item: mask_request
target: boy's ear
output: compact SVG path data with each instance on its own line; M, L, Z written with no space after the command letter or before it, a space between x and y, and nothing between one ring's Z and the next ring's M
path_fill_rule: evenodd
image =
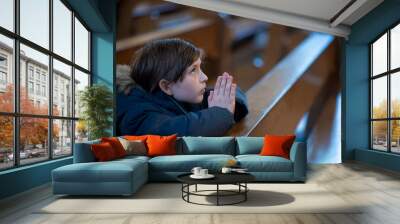
M168 81L164 79L161 79L159 82L159 86L162 91L168 95L172 95L172 91L170 85L171 83Z

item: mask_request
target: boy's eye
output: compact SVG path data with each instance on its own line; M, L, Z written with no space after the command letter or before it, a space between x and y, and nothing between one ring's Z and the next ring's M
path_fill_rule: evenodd
M197 67L193 68L191 72L195 72L197 68L195 68Z

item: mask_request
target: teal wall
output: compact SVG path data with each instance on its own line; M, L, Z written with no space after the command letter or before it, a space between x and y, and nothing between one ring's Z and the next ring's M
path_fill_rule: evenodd
M376 166L391 170L400 172L400 155L398 155L390 153L374 151L363 149L356 149L355 152L355 160L358 161L369 164L370 165Z
M93 83L99 83L104 84L109 87L112 92L116 93L115 79L116 75L115 74L116 62L115 58L116 26L116 1L102 0L98 2L98 7L109 28L109 32L94 32L92 36L92 59ZM116 94L113 94L114 98L113 115L113 120L116 120ZM115 135L116 131L116 122L112 122L114 127L110 127L109 131L111 135Z
M102 83L107 85L112 90L114 90L115 72L115 40L116 18L116 0L89 0L85 1L79 0L66 0L89 27L92 32L92 36L91 40L92 46L92 63L91 67L93 75L92 79L93 83ZM72 157L49 161L38 164L30 165L0 172L0 199L16 194L47 183L51 180L51 171L56 168L62 166L72 163ZM114 132L115 128L110 127L110 132Z
M60 159L59 160L47 161L43 163L26 166L0 172L0 182L1 186L0 195L0 199L16 194L47 183L51 180L51 170L52 170L60 166L63 166L72 163L72 157Z
M356 23L351 28L351 34L345 44L345 58L343 58L345 66L344 76L342 80L343 88L342 92L343 98L343 149L342 155L344 160L356 160L394 170L399 170L400 163L399 156L393 155L388 155L385 153L369 150L369 137L370 133L369 116L369 65L369 51L368 44L394 24L400 22L400 0L386 0Z

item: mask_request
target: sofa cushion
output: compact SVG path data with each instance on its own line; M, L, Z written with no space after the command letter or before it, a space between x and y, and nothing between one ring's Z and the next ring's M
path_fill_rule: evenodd
M239 155L235 157L238 160L240 167L249 169L248 170L248 171L253 172L292 172L293 170L293 165L292 161L289 160L282 157L272 156L249 155Z
M108 142L112 147L114 150L115 154L117 158L121 158L126 156L126 152L123 146L120 142L118 138L119 137L105 137L101 138L102 143L104 142Z
M116 153L111 144L107 142L103 142L98 144L93 144L91 145L91 149L96 159L96 161L100 161L100 162L104 161L108 161L113 160L119 158L116 154Z
M183 137L181 143L180 141L181 147L181 154L195 155L204 154L219 154L234 155L235 151L235 146L234 137Z
M123 159L121 160L117 160L105 162L99 162L81 163L71 164L57 168L52 171L53 181L62 182L128 182L132 181L133 173L138 172L147 172L147 163L139 159Z
M236 137L236 155L253 154L259 154L263 146L264 142L264 138L262 137Z
M148 136L149 135L142 135L138 136L130 135L124 135L126 136L121 136L125 139L131 141L135 140L139 140L146 141Z
M164 156L154 157L149 160L149 170L153 172L156 171L160 171L167 172L171 171L178 172L191 172L192 167L202 167L208 169L213 172L219 171L227 162L227 161L231 159L236 159L232 155L214 154L207 154L205 155L184 155Z
M260 155L265 156L278 156L283 157L287 159L290 159L290 150L296 137L295 135L268 135L268 134L264 136L264 144L262 149L261 150Z
M137 160L145 162L149 162L147 161L151 158L146 156L133 155L129 155L131 156L127 156L123 158L118 158L120 159L113 160L113 162L124 162L131 163L129 162L136 163L133 161Z
M143 156L147 155L147 150L145 141L141 140L127 140L121 137L118 138L124 148L125 151L127 156L130 155L139 155Z
M176 153L176 144L177 134L173 134L173 135L166 136L154 135L148 135L146 142L147 144L148 152L148 156L154 157L155 156L171 155L175 155Z

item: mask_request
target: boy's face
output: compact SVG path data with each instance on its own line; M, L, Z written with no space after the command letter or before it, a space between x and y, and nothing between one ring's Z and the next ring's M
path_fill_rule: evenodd
M171 83L170 87L172 95L175 99L181 101L191 103L200 103L202 102L208 78L202 71L200 65L201 67L201 59L197 59L194 63L185 70L182 81L178 81L174 83Z

